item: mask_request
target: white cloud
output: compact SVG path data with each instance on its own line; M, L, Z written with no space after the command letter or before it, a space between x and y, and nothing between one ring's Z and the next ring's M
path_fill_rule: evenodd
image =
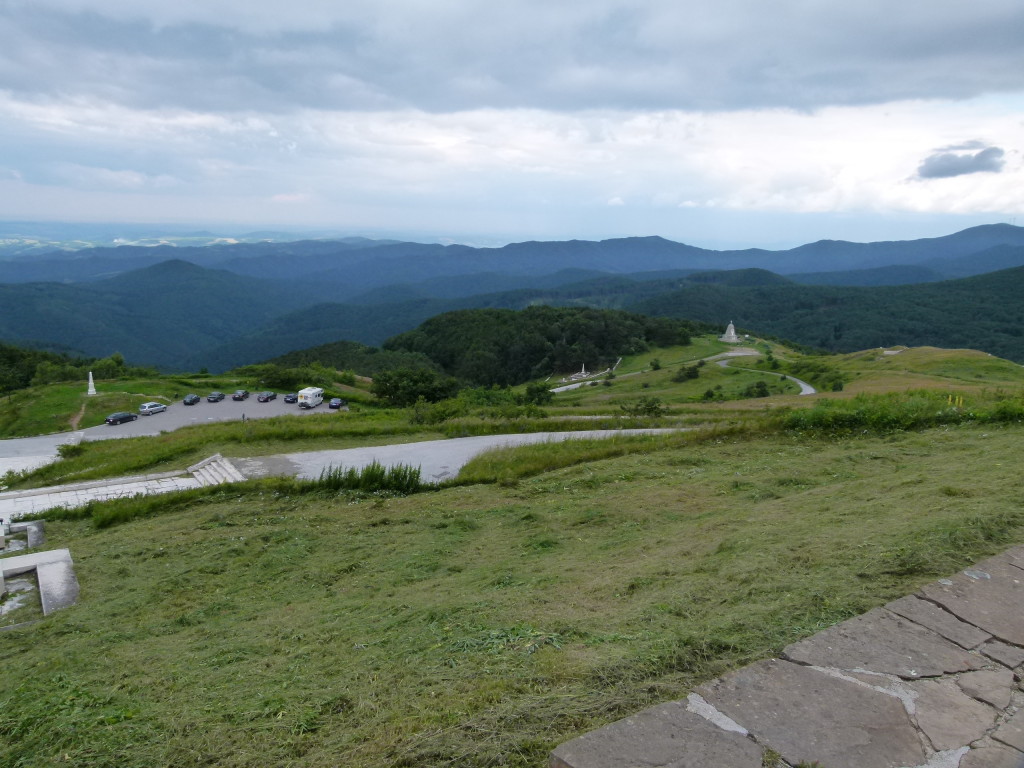
M591 229L666 234L709 213L846 213L1013 214L1024 208L1019 129L1024 108L1024 47L1018 45L1024 7L1014 0L965 5L884 4L879 0L843 6L787 0L770 5L749 0L654 0L633 7L616 0L484 4L462 0L306 1L287 12L265 0L189 0L160 4L123 0L0 0L0 169L0 206L53 211L52 200L95 193L79 210L93 210L101 195L118 212L200 214L229 220L358 221L489 222L506 228L564 226L583 236Z

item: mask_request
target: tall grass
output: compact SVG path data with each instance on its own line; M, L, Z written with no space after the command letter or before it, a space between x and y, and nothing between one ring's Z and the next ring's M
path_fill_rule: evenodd
M404 465L385 466L374 460L372 463L361 468L352 467L346 468L332 466L323 470L317 480L312 482L312 489L317 490L339 491L346 490L369 492L385 491L403 494L414 493L426 487L421 481L421 468Z
M856 432L885 433L967 423L1024 423L1024 400L1020 397L994 397L972 396L968 401L963 394L925 390L906 392L870 395L862 394L848 400L832 399L818 400L812 408L786 411L771 419L775 426L785 430L810 433L848 434Z

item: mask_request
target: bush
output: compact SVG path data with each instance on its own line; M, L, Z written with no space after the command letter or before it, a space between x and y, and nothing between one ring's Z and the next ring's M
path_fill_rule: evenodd
M672 382L680 383L699 378L700 373L699 368L699 364L688 366L681 366L672 377Z
M643 397L634 402L620 405L620 407L625 414L636 417L658 417L663 415L667 412L667 408L662 403L660 399L656 397Z
M86 449L85 445L81 443L65 443L58 446L57 449L58 454L62 459L76 457L82 455Z
M770 393L766 384L764 381L758 381L749 385L742 391L740 396L744 398L753 398L768 397Z

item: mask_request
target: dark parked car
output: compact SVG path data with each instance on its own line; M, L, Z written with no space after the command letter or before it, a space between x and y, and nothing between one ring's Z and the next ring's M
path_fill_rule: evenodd
M247 390L241 389L235 391L232 395L232 400L237 401L242 401L248 398L250 393Z
M193 405L197 404L202 401L199 395L195 394L187 394L183 399L183 405Z
M261 392L257 397L257 402L269 402L277 398L277 394L273 392Z
M339 409L347 405L347 401L343 399L339 398L332 398L329 402L329 409Z
M111 414L105 419L105 423L109 425L114 425L136 420L138 418L138 414L123 411L121 412L116 412Z
M298 402L298 393L289 393L283 396L283 402L293 404Z
M225 397L224 393L219 392L215 391L210 393L207 397L208 402L217 402L222 401Z

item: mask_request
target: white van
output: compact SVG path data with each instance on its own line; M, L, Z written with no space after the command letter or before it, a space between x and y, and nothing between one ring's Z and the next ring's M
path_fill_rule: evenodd
M298 391L298 404L300 408L313 408L319 405L323 402L323 397L324 389L316 387L308 387Z

